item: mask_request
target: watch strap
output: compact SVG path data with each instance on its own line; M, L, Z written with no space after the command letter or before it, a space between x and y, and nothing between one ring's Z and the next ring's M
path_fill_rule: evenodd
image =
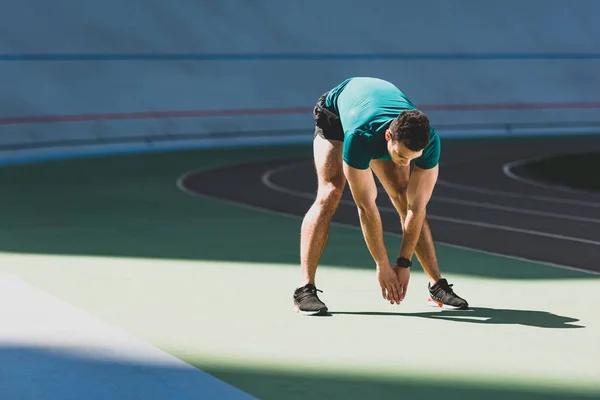
M410 268L412 265L412 261L406 258L402 257L398 257L395 264L402 268Z

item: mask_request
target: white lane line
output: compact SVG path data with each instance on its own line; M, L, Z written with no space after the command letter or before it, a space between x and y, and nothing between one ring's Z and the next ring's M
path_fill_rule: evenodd
M176 187L184 193L193 197L211 200L249 210L298 220L302 220L304 216L298 216L294 214L277 211L264 207L247 204L242 202L199 193L189 188L185 185L185 180L190 177L199 173L204 172L203 170L192 170L181 175L176 182ZM517 261L534 263L551 267L569 270L594 275L600 275L600 272L580 268L567 265L529 258L495 252L436 240L436 243L449 247L486 255L504 258ZM332 225L351 229L361 231L360 227L356 225L332 221ZM386 234L396 237L401 237L401 234L387 231Z
M268 188L277 192L299 197L310 199L314 200L316 193L314 194L304 192L292 189L285 188L280 186L276 184L271 181L271 176L277 173L285 171L294 167L300 163L291 163L287 164L267 170L261 176L261 180L262 184ZM353 202L349 202L346 200L339 201L344 204L349 203L354 204Z
M470 201L459 199L443 196L436 196L431 197L431 201L443 202L447 203L470 206L511 212L531 215L535 215L560 219L563 219L582 222L596 223L600 223L600 219L556 213L534 210L530 209L506 206L482 202Z
M459 184L439 179L438 178L437 185L475 193L488 195L509 197L523 199L536 200L562 204L567 204L588 207L600 208L600 202L592 202L568 199L563 199L554 197L538 195L533 195L517 193L508 191L487 189L469 185Z
M584 193L591 194L588 191L575 189L562 185L545 183L532 179L523 177L513 172L513 168L532 162L540 161L552 157L545 157L536 157L525 159L517 160L505 163L502 167L502 170L505 176L516 181L545 189L557 190L572 193Z
M551 233L540 231L513 227L483 222L481 221L473 221L449 217L433 216L428 215L428 218L434 220L438 220L455 223L493 229L527 234L563 240L588 244L600 246L600 241L596 241L592 240Z
M481 221L475 221L456 218L433 215L428 213L427 218L431 220L437 220L485 228L500 230L556 239L600 246L600 241L586 239L528 229L516 228L509 226L489 223ZM293 196L314 199L314 194L307 193L283 187L276 184L271 181L271 176L276 173L283 171L292 167L295 164L289 164L268 170L262 174L261 181L266 187L277 192ZM394 208L381 206L379 211L398 213ZM341 199L340 204L355 206L353 201Z

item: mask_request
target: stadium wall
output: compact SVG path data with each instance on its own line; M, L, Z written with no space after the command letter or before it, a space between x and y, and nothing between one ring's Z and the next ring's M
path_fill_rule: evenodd
M0 19L0 102L0 158L4 161L32 153L49 155L88 151L126 151L143 148L271 144L309 141L312 137L312 106L322 93L349 76L377 76L394 82L428 115L442 136L598 133L600 102L600 26L595 19L600 12L600 2L544 0L489 2L471 0L410 2L386 0L353 4L342 0L297 2L221 0L217 2L138 0L107 0L100 2L13 0L4 3Z

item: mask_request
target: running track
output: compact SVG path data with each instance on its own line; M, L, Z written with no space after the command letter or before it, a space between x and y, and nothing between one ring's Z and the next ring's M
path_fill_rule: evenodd
M428 218L436 241L536 261L596 272L600 270L600 194L572 191L529 180L518 165L522 160L579 151L600 150L600 140L595 136L579 138L524 138L512 140L485 140L456 145L443 146L439 181L428 209ZM188 190L213 197L302 217L313 200L316 187L312 158L299 159L282 159L224 167L220 169L188 174L181 183ZM381 188L378 199L385 231L401 233L397 215ZM342 202L334 217L334 222L358 225L357 212L347 187ZM222 182L237 182L233 186Z

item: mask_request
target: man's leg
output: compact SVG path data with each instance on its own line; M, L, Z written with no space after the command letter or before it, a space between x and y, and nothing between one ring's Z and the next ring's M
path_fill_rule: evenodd
M330 224L333 215L339 204L346 181L343 171L341 154L342 142L335 140L328 140L317 134L314 140L314 159L318 185L316 199L304 217L301 228L300 252L302 279L301 284L294 292L294 307L297 312L307 315L320 315L327 314L328 310L327 306L318 298L315 283L315 277L318 264L328 239ZM321 129L317 126L317 132Z
M410 176L410 166L405 167L397 165L391 161L387 160L372 160L371 167L381 183L400 216L401 223L403 227L407 212L407 189ZM436 251L432 234L427 220L425 219L415 251L417 257L432 285L438 282L441 278Z
M315 166L318 184L316 199L304 217L301 229L301 243L300 250L302 281L302 285L315 283L315 277L318 264L327 242L331 220L339 204L346 182L342 165L342 141L328 140L316 134L313 145Z

